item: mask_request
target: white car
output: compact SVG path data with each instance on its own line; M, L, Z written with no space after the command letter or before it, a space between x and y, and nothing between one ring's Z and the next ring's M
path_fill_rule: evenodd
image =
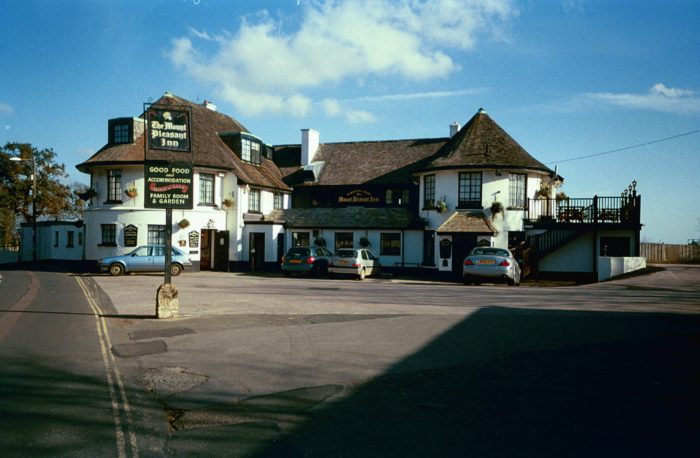
M369 250L365 249L339 249L333 256L328 266L329 274L342 274L356 276L359 280L363 280L366 276L379 275L381 269L381 265L378 258L373 255Z

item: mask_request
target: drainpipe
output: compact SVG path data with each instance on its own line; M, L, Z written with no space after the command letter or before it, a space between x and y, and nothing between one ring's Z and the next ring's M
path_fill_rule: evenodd
M403 269L405 266L405 236L403 228L401 231L401 265Z

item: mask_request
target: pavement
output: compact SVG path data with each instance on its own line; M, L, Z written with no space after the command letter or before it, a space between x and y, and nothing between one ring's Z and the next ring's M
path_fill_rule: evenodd
M540 284L538 288L497 286L468 287L458 284L407 279L330 280L233 273L191 272L172 279L179 290L180 314L174 319L154 320L156 291L163 275L88 276L108 321L115 354L139 405L152 407L135 420L141 424L143 455L168 456L198 454L254 456L698 456L700 370L696 356L700 348L700 266L662 266L646 275L592 285Z

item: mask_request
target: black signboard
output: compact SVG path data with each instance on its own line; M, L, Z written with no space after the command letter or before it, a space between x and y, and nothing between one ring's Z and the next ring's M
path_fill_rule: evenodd
M124 228L123 234L124 238L124 247L133 247L137 246L138 234L138 229L135 225L131 224Z
M146 162L144 169L145 182L144 203L145 208L176 209L193 209L193 169L192 165L185 163L174 163Z
M199 245L199 233L195 230L188 232L189 240L189 244L191 248L197 248Z
M187 152L191 151L189 112L184 110L175 110L164 107L151 107L148 111L148 144L150 149Z

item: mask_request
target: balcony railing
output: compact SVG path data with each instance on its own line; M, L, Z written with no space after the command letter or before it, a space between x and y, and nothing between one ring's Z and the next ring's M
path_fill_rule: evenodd
M529 204L527 210L527 218L531 223L584 224L640 224L640 212L641 196L634 195L627 197L601 197L595 196L591 198L568 198L558 201L554 199L529 199Z

